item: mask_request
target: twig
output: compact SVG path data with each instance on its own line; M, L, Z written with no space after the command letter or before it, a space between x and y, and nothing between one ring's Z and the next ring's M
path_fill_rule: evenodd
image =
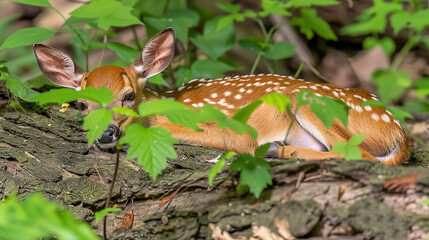
M96 170L98 176L100 180L104 185L105 183L101 175L100 176L100 172L99 172L97 167L95 163L93 165L95 170Z
M117 173L119 165L120 147L117 147L116 152L116 160L115 167L112 179L112 183L111 183L109 191L105 205L105 208L108 208L111 198L114 186L114 184L116 180ZM103 239L106 240L107 240L107 231L106 233L107 217L109 215L105 215L103 221Z
M318 72L318 70L316 69L310 64L306 61L304 61L304 62L310 70L313 73L323 81L323 82L328 83L329 83L329 80Z
M304 179L305 173L310 169L303 169L299 174L295 187L284 195L283 197L279 199L279 202L281 202L287 199L288 198L298 190L303 179Z
M180 190L185 189L191 184L204 178L208 176L207 174L206 174L194 179L193 179L186 183L180 186L171 194L167 196L168 193L163 195L160 199L164 201L159 204L160 207L166 205L164 211L166 211L173 199L177 194ZM166 197L164 197L165 195Z

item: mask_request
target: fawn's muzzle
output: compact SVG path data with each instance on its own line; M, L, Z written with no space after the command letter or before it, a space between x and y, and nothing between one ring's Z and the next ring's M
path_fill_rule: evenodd
M121 131L120 130L118 127L112 124L111 124L106 131L104 131L101 137L101 138L98 139L98 143L101 144L105 144L116 143L118 139L120 136Z

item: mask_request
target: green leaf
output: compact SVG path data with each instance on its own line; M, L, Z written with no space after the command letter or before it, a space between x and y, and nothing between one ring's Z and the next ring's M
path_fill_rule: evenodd
M140 116L144 117L152 115L166 115L170 122L184 126L197 131L200 130L198 123L211 122L216 122L220 128L225 128L227 127L241 134L245 132L249 133L252 137L256 138L257 132L251 127L234 119L227 118L220 110L208 105L198 108L187 106L182 103L167 99L155 100L147 102L141 103L138 108L139 110Z
M235 171L240 170L240 184L247 185L256 198L259 198L261 193L263 189L272 184L270 173L270 165L264 160L260 158L252 156L248 154L240 154L237 159L232 162L230 168L231 171Z
M231 24L223 28L216 32L217 25L220 18L218 17L205 22L204 30L203 35L197 35L190 38L191 41L212 59L215 60L224 53L232 48L235 43L235 33L233 25Z
M325 6L336 5L340 4L340 2L336 0L288 0L286 6L288 8L298 8L302 7L321 6Z
M365 137L365 135L361 134L363 135L354 135L349 139L348 143L351 145L356 146L360 144L362 142Z
M10 73L7 67L3 65L1 65L3 62L4 64L4 61L0 61L0 73L0 75L1 73L0 78L3 74L10 75Z
M37 97L39 94L39 92L35 91L27 86L19 80L4 74L0 76L0 80L6 80L6 87L16 96L26 101L30 102L34 101L33 98Z
M361 160L362 158L362 154L359 148L355 146L360 144L364 138L366 136L364 135L355 135L351 137L347 143L343 142L336 142L332 150L334 152L338 152L341 156L345 156L346 161L353 160Z
M194 77L190 68L184 67L180 67L177 71L177 82L176 80L175 86L178 87L194 79Z
M11 1L24 4L30 5L43 7L47 7L52 8L52 6L48 0L11 0Z
M171 99L163 99L161 100L154 100L146 102L141 103L138 108L140 116L144 117L152 115L162 115L167 116L170 122L177 124L196 130L200 130L200 129L197 123L199 122L199 114L193 107L187 106L180 102L169 100Z
M82 127L85 130L87 130L86 136L88 141L88 146L91 146L94 142L96 140L100 138L105 130L107 130L108 127L112 121L113 117L113 112L109 110L103 109L97 109L99 110L90 111L88 115L84 117L84 121Z
M208 176L208 182L211 187L213 187L213 181L217 174L221 172L223 167L226 163L226 159L230 159L236 155L237 154L233 151L228 151L224 153L223 153L221 157L219 159L210 170Z
M125 63L129 64L133 63L136 58L138 57L139 53L139 51L138 50L123 44L115 42L108 42L109 43L106 43L107 48L108 48L114 51L121 59L125 61Z
M61 209L53 203L47 202L39 192L26 198L22 201L18 202L16 195L7 198L5 202L0 203L0 239L9 240L51 239L53 235L55 239L81 239L94 240L99 239L95 234L87 222L79 222L74 220L70 213Z
M406 109L409 111L421 113L429 113L429 103L424 101L411 101L406 103L405 108Z
M93 0L86 4L85 4L71 12L70 15L76 17L81 18L92 19L96 19L97 25L104 30L108 29L112 26L122 27L137 24L144 25L138 18L131 14L133 7L123 5L121 2L113 0Z
M133 110L129 108L121 107L116 107L112 109L115 114L119 114L124 115L130 117L137 117L139 116L138 113L137 113Z
M43 75L39 75L39 76L32 78L23 82L24 85L28 88L40 88L44 86L53 86L57 87L57 85L56 85L51 82Z
M109 214L110 213L123 211L122 210L121 208L105 208L100 211L96 211L94 215L95 215L95 218L97 224L104 216L105 216Z
M268 45L266 49L264 49L264 56L269 59L278 60L287 58L291 57L295 55L294 46L294 45L284 42L276 42Z
M387 16L391 13L398 12L402 12L402 6L400 2L396 1L389 2L382 0L374 0L373 6L365 10L358 18L358 22L345 27L340 31L344 34L354 36L362 35L372 33L380 33L385 31L386 25Z
M264 157L267 152L269 149L272 143L267 143L265 144L264 144L258 147L255 151L255 152L254 156L257 157Z
M378 39L374 37L366 37L363 43L363 48L367 50L370 49L374 48L376 46L381 46L385 53L389 55L390 57L394 52L396 47L394 42L391 38L385 37L387 38Z
M86 99L97 103L103 107L105 107L114 99L114 95L110 90L105 87L100 87L102 88L96 89L90 86L82 90L78 91L72 89L66 88L58 89L54 89L47 92L42 93L32 98L31 101L37 101L41 105L49 103L57 103L59 104L67 102L75 101L79 99Z
M392 100L396 100L402 96L406 89L410 87L412 83L410 75L406 72L402 71L397 71L388 69L386 70L377 70L373 73L372 77L372 81L377 85L379 94L382 101L386 103Z
M148 79L148 83L149 81L150 83L162 86L167 86L167 87L169 86L165 79L163 77L161 73L160 73L158 74L157 74L153 76L152 76Z
M299 26L301 33L306 35L307 39L312 39L314 35L313 31L323 38L327 40L332 40L337 41L337 38L327 22L321 18L317 17L316 9L301 8L301 17L295 17L290 21L291 25Z
M425 9L417 12L411 15L411 16L409 19L409 27L416 30L418 32L422 31L423 30L428 27L429 27L429 20L428 15L429 13L429 9Z
M191 67L192 75L196 78L214 78L223 77L223 72L227 71L231 71L235 69L229 65L223 62L219 61L211 60L208 59L204 60L198 60L193 63Z
M239 109L235 112L232 118L241 122L245 123L253 112L260 104L264 103L267 105L272 105L278 109L280 113L284 113L286 109L286 108L290 107L291 102L290 99L282 94L278 93L272 93L266 95Z
M408 26L411 14L410 12L402 11L397 11L399 12L394 12L390 17L390 22L394 30L394 34L398 34L399 32L399 31Z
M228 12L233 13L235 13L239 11L240 10L240 6L236 4L226 3L217 3L217 6L221 9Z
M327 128L330 128L335 118L341 121L345 127L347 127L348 113L349 107L342 101L323 96L318 96L311 92L307 90L303 90L295 95L298 101L297 108L301 106L306 104L310 104L310 108L313 113L322 121Z
M178 143L165 128L159 127L145 128L140 124L131 124L125 127L125 135L120 140L120 144L129 144L129 149L126 157L130 159L136 158L145 171L149 173L154 180L166 166L166 158L174 159L177 158L177 154L172 145Z
M422 201L421 204L424 205L429 205L429 199L426 199Z
M421 99L422 99L429 95L429 79L428 77L424 77L417 80L414 84L415 88L416 86L417 96Z
M175 31L177 38L186 43L188 40L188 36L189 28L193 27L198 25L199 19L199 15L194 11L187 9L176 9L167 11L166 15L162 17L144 17L145 23L153 27L158 31L163 30L168 27L172 27Z
M40 27L31 27L29 28L25 28L17 31L12 34L4 41L2 45L0 45L0 50L10 48L14 48L24 46L29 46L35 43L43 41L48 39L52 37L52 36L57 32L51 29Z
M256 17L257 15L254 11L250 10L243 11L245 12L243 13L239 13L240 7L239 5L228 3L217 3L218 7L230 13L230 14L220 17L219 17L215 27L215 32L219 31L223 29L228 26L233 28L233 22L236 21L243 22L245 17Z
M244 49L252 53L259 54L257 53L263 52L262 48L263 42L262 40L252 37L249 38L245 39L243 39L238 41L239 45Z
M291 16L291 13L286 10L288 4L281 1L275 0L262 0L261 6L262 6L263 11L259 12L259 14L261 17L265 17L271 14L276 14L286 16Z

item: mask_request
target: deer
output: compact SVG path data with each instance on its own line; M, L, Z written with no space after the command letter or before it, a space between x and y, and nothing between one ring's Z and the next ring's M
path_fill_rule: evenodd
M410 156L410 144L407 136L399 121L393 118L392 113L384 108L366 105L362 106L363 102L370 100L378 101L375 95L357 88L341 88L323 83L313 83L291 77L274 74L243 75L218 79L195 79L175 89L162 92L153 90L146 86L148 78L165 70L169 65L175 53L175 36L172 28L167 28L150 39L132 64L124 68L112 65L99 67L90 72L83 71L66 53L39 43L33 46L34 53L41 71L51 82L59 86L74 89L78 91L89 86L96 88L106 87L116 96L109 107L126 107L136 110L139 103L164 98L169 98L189 106L198 107L209 105L216 107L230 118L238 109L269 93L280 93L291 99L291 110L281 114L274 106L262 104L252 113L247 123L258 132L256 140L246 133L239 134L228 128L221 129L213 122L200 123L201 131L197 131L169 122L165 116L149 116L144 122L145 127L161 126L167 129L175 139L184 144L196 145L251 154L261 145L271 143L266 156L285 159L322 160L334 158L341 158L340 154L331 151L336 142L347 142L351 136L364 133L365 137L358 147L362 153L362 159L378 160L386 165L396 165L404 163ZM306 104L296 109L297 101L296 94L305 89L317 95L340 100L349 106L348 123L347 129L337 118L328 129ZM136 121L131 117L116 114L108 128L96 142L99 148L106 149L115 147L123 133L125 126ZM77 101L76 106L84 116L99 107L96 103L83 99Z

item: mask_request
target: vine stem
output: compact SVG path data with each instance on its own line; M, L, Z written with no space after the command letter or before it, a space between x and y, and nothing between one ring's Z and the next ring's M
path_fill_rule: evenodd
M392 64L391 68L394 70L396 70L402 62L406 54L415 46L416 42L417 42L419 42L418 40L416 41L416 40L415 36L411 36L406 43L402 48L398 54L393 61Z
M107 198L105 205L105 209L109 207L112 194L114 186L116 179L117 174L119 165L119 159L121 147L117 147L116 150L116 160L114 172L112 178L112 182L110 186ZM105 215L103 219L103 239L106 240L107 240L107 228L106 230L107 222L107 216L109 215Z

